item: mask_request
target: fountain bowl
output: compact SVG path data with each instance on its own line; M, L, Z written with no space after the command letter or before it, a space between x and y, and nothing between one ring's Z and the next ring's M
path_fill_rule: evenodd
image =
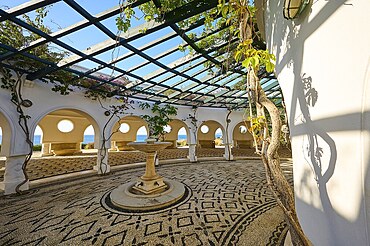
M127 145L134 148L134 149L147 153L156 152L156 151L164 149L172 144L171 142L148 142L131 142L127 144Z

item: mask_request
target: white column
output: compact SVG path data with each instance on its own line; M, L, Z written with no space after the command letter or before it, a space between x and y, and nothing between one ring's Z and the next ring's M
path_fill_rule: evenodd
M196 134L195 130L191 129L190 128L190 133L189 140L190 138L189 145L189 155L187 156L190 162L197 162L196 149L197 145L196 140Z
M96 170L98 174L105 174L110 172L110 166L108 162L108 148L98 149L97 158L97 164L98 165L94 166L94 170Z
M51 156L54 154L52 153L51 152L51 143L42 143L42 156Z
M20 184L25 181L25 177L22 168L26 155L20 155L18 156L13 156L7 157L5 167L4 180L0 184L0 190L3 190L5 195L10 194L16 193L16 187ZM20 190L28 190L29 188L29 181L28 181L20 187Z
M233 132L231 128L230 130L230 126L227 133L226 131L227 137L225 135L225 144L224 142L225 147L225 151L224 158L229 161L234 160L234 158L231 151L232 145L232 132Z

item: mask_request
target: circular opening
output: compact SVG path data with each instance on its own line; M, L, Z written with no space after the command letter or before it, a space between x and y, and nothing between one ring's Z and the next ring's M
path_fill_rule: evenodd
M247 129L246 126L243 125L239 127L239 130L241 134L246 134L247 133Z
M63 120L59 121L58 125L57 126L58 130L64 133L66 133L70 132L74 129L74 125L72 121L68 120L64 119L66 120Z
M121 133L125 133L129 132L130 128L129 124L125 123L123 123L121 124L119 129Z
M207 125L203 125L201 128L201 132L204 133L204 134L209 132L209 127Z
M164 132L166 133L170 133L172 129L171 126L167 125L164 127Z

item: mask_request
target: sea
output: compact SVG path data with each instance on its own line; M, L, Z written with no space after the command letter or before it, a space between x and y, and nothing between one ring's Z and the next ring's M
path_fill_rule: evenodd
M94 135L84 135L84 138L83 143L85 143L85 144L94 142ZM35 135L34 138L34 142L33 140L34 145L38 145L41 144L41 135ZM139 142L144 142L146 138L147 140L147 135L137 135L137 137L136 141ZM187 139L187 135L178 135L178 140L180 140ZM0 135L0 145L2 141L2 135Z

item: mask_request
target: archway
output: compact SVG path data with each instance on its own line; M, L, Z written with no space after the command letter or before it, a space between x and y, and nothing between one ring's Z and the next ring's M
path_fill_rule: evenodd
M95 132L96 132L97 125L94 119L89 115L81 111L74 109L60 109L51 112L44 116L38 123L43 132L42 143L42 156L61 155L75 155L81 153L81 145L84 140L84 132L88 126L92 125Z
M198 143L201 148L216 148L216 141L217 143L217 147L220 148L224 148L223 143L222 136L225 136L224 132L225 132L222 126L219 122L211 120L207 121L206 121L201 124L198 130Z
M95 152L97 151L94 147L95 132L93 127L94 126L90 125L88 126L87 126L84 132L83 137L83 141L81 147L83 152Z
M172 119L165 128L164 140L167 142L171 142L173 144L167 148L176 148L179 146L185 146L188 141L189 131L188 127L187 126L183 121L176 119ZM179 133L180 129L182 129L181 132L181 136Z
M136 138L137 143L138 142L144 142L148 136L148 132L145 126L140 127L137 131Z
M130 142L139 141L144 141L147 137L147 123L141 118L137 116L125 116L115 124L112 130L113 134L111 139L112 143L112 150L121 151L129 150L133 150L133 148L126 145Z
M183 127L178 130L177 139L177 147L188 147L188 135L186 130L185 127Z
M42 128L38 125L37 125L34 132L33 139L33 157L40 157L42 154L42 150L43 136L43 132Z
M1 137L0 144L0 156L9 156L11 149L10 151L12 133L12 129L9 123L9 121L1 111L0 114L0 127L1 131L0 133Z
M236 148L241 149L245 149L252 148L253 146L253 136L249 132L247 128L247 126L245 122L240 122L234 127L233 132L233 146Z
M217 128L215 132L215 147L218 148L224 148L224 147L223 143L224 145L223 134L221 128Z

